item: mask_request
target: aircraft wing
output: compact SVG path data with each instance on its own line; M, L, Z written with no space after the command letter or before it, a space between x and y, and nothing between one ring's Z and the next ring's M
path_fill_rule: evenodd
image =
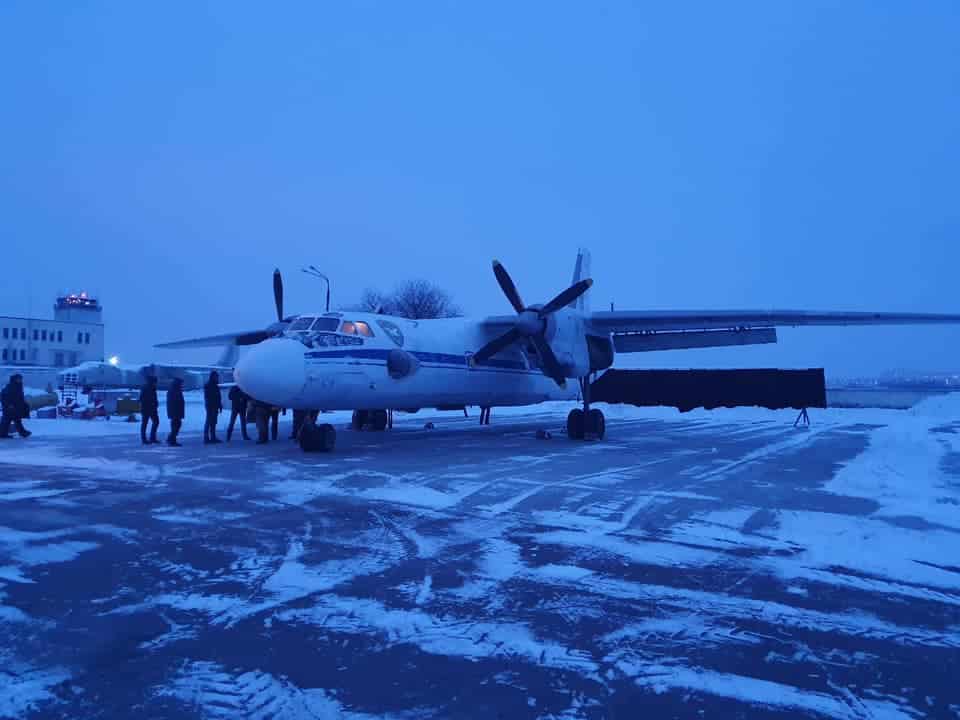
M240 346L256 344L266 339L270 336L266 330L253 330L191 339L157 344L155 348L168 349L176 349L202 347L221 347L225 345L236 345Z
M744 329L804 326L887 325L932 324L960 324L960 314L895 313L887 312L855 312L780 310L704 310L700 311L607 311L590 313L588 321L593 330L608 334L636 333L662 331L733 330Z

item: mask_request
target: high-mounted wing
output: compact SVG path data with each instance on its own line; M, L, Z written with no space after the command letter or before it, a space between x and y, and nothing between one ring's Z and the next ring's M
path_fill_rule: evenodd
M270 337L270 332L263 330L253 330L191 339L158 344L154 346L163 349L174 349L208 347L221 347L225 345L232 345L243 346L256 344Z
M595 312L590 315L588 321L591 328L599 332L614 334L659 331L707 330L807 326L883 325L934 324L960 324L960 314L897 313L883 312L827 312L787 310L726 310L720 311L708 310L704 311L613 311Z
M960 324L960 315L950 314L849 312L818 312L787 310L758 311L754 310L740 311L617 311L591 313L588 322L590 330L598 335L611 335L617 353L623 353L777 343L776 327L874 325L937 324Z

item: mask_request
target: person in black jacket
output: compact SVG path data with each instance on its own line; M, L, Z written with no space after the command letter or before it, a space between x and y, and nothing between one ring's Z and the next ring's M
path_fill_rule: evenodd
M231 388L229 394L229 398L231 402L231 413L227 431L227 441L230 442L236 421L239 419L241 433L244 440L250 440L247 429L247 413L249 396L245 393L236 385Z
M140 428L141 440L144 445L157 443L157 432L159 423L157 387L157 378L153 376L148 376L144 385L141 389L139 401L141 414L141 424ZM148 420L151 424L151 432L148 440L146 431Z
M216 444L221 442L216 436L216 427L219 413L222 411L222 404L219 386L219 376L217 371L211 371L208 382L204 385L204 395L206 415L204 433L204 442L207 444Z
M171 383L166 395L166 400L167 416L170 422L170 433L167 439L167 445L174 447L179 447L182 445L178 441L178 434L182 426L182 423L185 416L185 403L183 393L183 381L179 378L174 378Z
M0 403L2 403L2 417L0 417L0 439L7 439L11 437L9 433L11 423L23 439L29 437L32 433L25 428L22 423L23 418L29 417L29 406L26 401L24 394L22 378L21 374L13 374L0 394Z
M269 422L271 411L271 406L258 400L254 400L254 404L256 423L258 434L257 444L265 444L269 442Z

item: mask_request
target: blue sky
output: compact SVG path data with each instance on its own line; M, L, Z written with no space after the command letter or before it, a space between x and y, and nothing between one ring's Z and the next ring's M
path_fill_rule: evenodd
M107 350L128 360L173 359L150 345L173 338L261 326L272 319L270 275L276 265L286 272L289 311L321 307L322 287L297 271L313 262L332 277L334 304L353 302L363 289L418 275L438 281L473 315L509 311L489 269L491 257L505 262L528 301L545 300L567 284L578 245L593 250L594 305L656 309L771 307L959 312L960 142L960 7L954 2L850 2L615 3L232 3L6 2L0 5L0 89L0 231L4 255L0 313L47 313L59 289L87 289L100 294L106 309ZM833 374L871 373L894 367L959 369L960 328L784 330L776 348L699 351L640 359L655 364L825 366Z

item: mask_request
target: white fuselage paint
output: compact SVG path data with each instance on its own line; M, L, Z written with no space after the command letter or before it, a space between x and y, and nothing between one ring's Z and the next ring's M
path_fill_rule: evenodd
M534 356L513 345L485 364L471 368L467 361L470 354L490 340L495 335L476 320L460 318L415 321L384 315L344 312L341 320L367 323L374 336L347 335L339 329L335 332L287 332L283 337L268 340L252 348L236 367L235 378L240 387L252 397L279 406L298 409L340 410L393 408L398 409L470 405L487 406L529 405L549 400L574 399L578 396L578 383L569 380L563 388L542 373ZM386 365L389 352L398 350L408 353L415 361L414 369L406 377L392 378ZM386 330L391 324L399 333Z

